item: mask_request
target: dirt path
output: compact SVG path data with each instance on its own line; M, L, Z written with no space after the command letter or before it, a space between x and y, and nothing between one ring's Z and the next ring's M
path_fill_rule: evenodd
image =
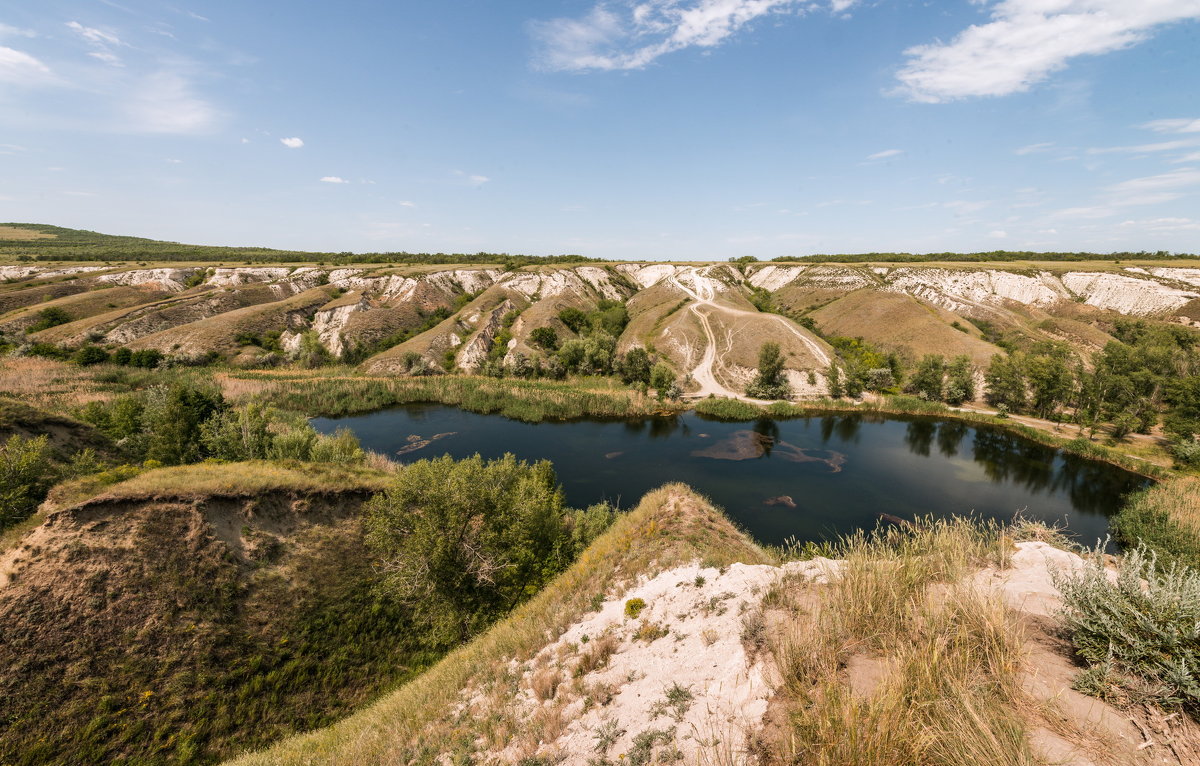
M711 395L723 396L757 402L720 384L713 369L719 364L717 357L717 340L708 315L700 309L706 307L711 310L734 316L765 317L782 324L784 328L796 336L824 366L828 366L831 360L818 343L782 316L760 312L753 312L717 304L715 299L719 290L715 280L706 275L711 267L692 267L668 277L669 283L683 292L693 301L688 308L696 317L706 336L706 347L697 366L689 374L700 385L700 389L692 395L702 398Z

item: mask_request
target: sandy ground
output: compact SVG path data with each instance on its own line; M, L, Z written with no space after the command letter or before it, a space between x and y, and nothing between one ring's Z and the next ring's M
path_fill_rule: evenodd
M771 658L743 638L762 609L763 598L782 577L792 575L819 583L836 576L841 562L819 559L779 567L737 564L720 571L694 564L665 571L608 600L525 663L512 662L511 670L520 677L517 697L497 702L470 688L465 692L463 708L481 716L496 703L517 711L517 720L555 720L546 739L535 743L514 739L503 749L483 754L481 762L514 763L535 754L571 766L651 758L638 762L747 763L747 738L762 727L777 677ZM1080 557L1040 542L1018 543L1009 567L981 569L970 580L976 587L997 593L1031 625L1022 685L1033 700L1088 734L1087 741L1074 742L1042 725L1030 731L1030 742L1044 762L1072 766L1105 766L1109 764L1189 763L1191 750L1179 743L1195 737L1195 725L1172 729L1171 721L1155 723L1070 689L1078 669L1069 658L1069 649L1051 626L1062 601L1054 582L1055 574L1077 572L1085 563ZM848 668L856 692L880 671L871 658L855 658L860 666ZM630 616L626 604L640 598L646 605L636 617Z

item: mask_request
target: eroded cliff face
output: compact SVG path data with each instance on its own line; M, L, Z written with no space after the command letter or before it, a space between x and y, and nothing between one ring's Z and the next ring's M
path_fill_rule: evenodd
M792 313L810 311L855 294L859 313L871 292L909 296L928 310L929 320L949 326L954 318L1020 321L1036 316L1073 316L1082 310L1200 324L1200 267L1193 265L1031 264L1027 267L975 265L752 264L744 268L732 264L624 263L612 265L533 267L511 271L486 267L248 267L123 268L14 265L0 267L12 303L31 315L26 287L68 278L72 293L118 288L165 294L168 298L125 310L101 303L61 331L46 335L50 342L153 343L167 353L237 353L234 335L287 331L291 340L310 329L335 357L360 344L357 327L382 338L406 332L429 335L400 349L402 355L413 351L439 366L450 349L463 370L478 370L490 351L504 314L516 308L527 312L513 327L513 349L537 353L527 340L531 330L553 321L561 307L593 308L602 300L629 300L632 321L619 347L654 345L668 354L682 376L689 374L715 336L727 347L715 362L733 385L741 368L751 369L754 351L764 340L805 341L807 331L775 315L770 322L755 321L751 287L776 294ZM811 388L809 373L824 370L816 336L790 356L789 369L801 374L799 388ZM328 294L323 306L288 307L299 294L320 289ZM427 320L436 311L455 313L455 323L430 330ZM493 294L486 316L463 305L477 296ZM367 368L388 371L394 367L386 356ZM231 318L229 338L222 337L225 315ZM189 331L197 322L206 322L203 334ZM636 316L643 304L651 309L643 321ZM65 308L81 299L63 297ZM885 332L873 342L889 343Z
M1016 270L983 267L941 268L906 266L890 268L823 265L769 265L753 270L749 278L750 284L772 291L795 285L851 290L867 288L904 293L949 310L969 314L980 312L985 314L1012 303L1030 307L1047 308L1063 302L1073 301L1132 316L1170 316L1182 306L1200 297L1200 269L1156 267L1148 269L1129 267L1116 271L1067 270L1060 273L1034 269Z

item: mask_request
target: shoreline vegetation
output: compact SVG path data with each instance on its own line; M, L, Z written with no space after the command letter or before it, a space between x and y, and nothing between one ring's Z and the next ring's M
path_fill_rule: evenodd
M460 375L414 378L393 378L294 373L261 373L237 371L217 375L223 389L231 399L256 401L311 417L339 418L410 404L442 404L484 414L495 414L526 422L596 418L638 418L672 416L691 410L704 417L726 421L777 420L850 413L884 416L923 416L993 427L1077 456L1101 461L1157 481L1175 475L1175 471L1158 463L1084 437L1069 438L1005 417L950 407L913 396L897 395L862 401L829 398L757 404L741 400L712 397L690 401L665 402L599 377L562 381L503 379Z

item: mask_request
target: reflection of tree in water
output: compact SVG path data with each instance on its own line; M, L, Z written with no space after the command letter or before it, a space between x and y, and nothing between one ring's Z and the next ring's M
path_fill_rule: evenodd
M827 442L835 436L844 443L858 443L862 422L862 415L846 415L840 416L828 415L821 418L820 425L820 430L822 441Z
M934 421L924 420L908 421L905 438L905 442L911 452L926 457L930 456L932 443L938 426Z
M973 459L984 467L985 475L994 483L1009 482L1020 485L1035 494L1052 487L1054 480L1054 450L995 430L987 429L976 429L973 444Z
M650 419L649 424L649 437L653 439L666 438L673 434L680 426L682 419L678 416L670 416L668 417L658 417Z
M945 421L939 424L937 432L937 442L940 453L947 457L953 457L958 454L959 446L969 430L965 423L954 421Z
M624 430L630 435L640 435L645 429L647 425L647 419L627 419L623 421Z
M780 441L780 430L778 425L775 421L768 418L761 418L754 423L752 428L755 433L762 437L760 443L764 451L764 456L769 457L772 449L775 444Z
M1119 510L1127 494L1148 485L1148 480L1107 465L1064 453L1054 487L1068 494L1075 508L1085 513L1098 513L1109 517Z

